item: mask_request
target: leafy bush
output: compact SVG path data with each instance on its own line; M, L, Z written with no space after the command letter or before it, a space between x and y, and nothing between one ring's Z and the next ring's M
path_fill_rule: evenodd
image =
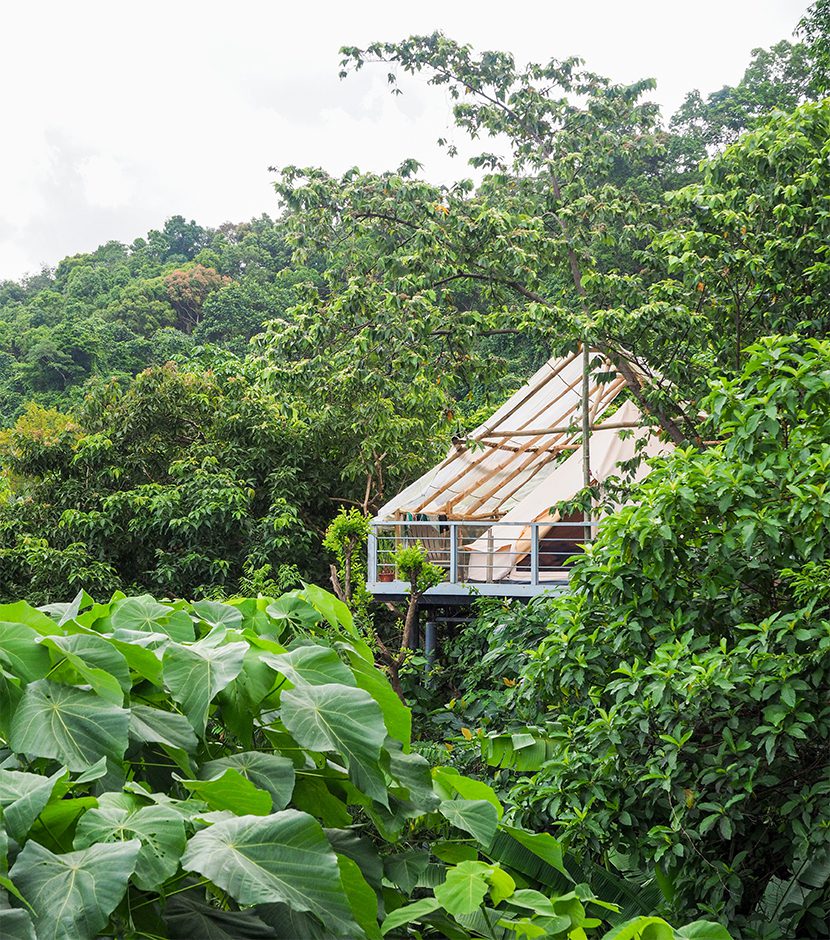
M777 339L752 348L742 377L715 384L705 407L711 418L707 437L723 441L703 450L679 450L659 463L639 488L638 501L605 520L597 542L573 571L573 593L549 604L549 633L517 688L513 703L522 721L545 722L541 770L514 788L526 822L549 826L573 848L625 871L655 872L665 890L667 908L680 918L711 912L749 937L824 936L830 907L830 705L830 610L827 569L830 552L830 342ZM504 748L491 759L505 763Z
M490 774L481 761L481 740L489 742L489 733L502 729L511 705L510 696L535 651L549 632L549 598L541 596L526 602L484 597L476 599L472 620L466 623L446 625L440 634L438 654L428 661L422 657L413 657L412 668L404 672L402 682L407 702L411 703L416 720L420 751L443 762L448 760L462 771L488 775L492 784L506 793L512 781L509 776L499 771Z
M445 936L450 938L527 936L580 937L622 917L572 878L556 838L509 825L491 788L447 768L434 769L409 749L411 717L373 662L344 604L318 588L308 586L274 601L267 598L172 603L118 594L107 604L94 604L87 595L39 610L21 602L0 607L0 933L5 937L42 938L144 937L281 938ZM670 938L676 934L663 922L643 914L608 936ZM675 936L700 936L697 926Z
M236 592L248 570L297 562L308 579L317 572L315 518L322 522L319 493L334 486L338 471L314 453L307 425L282 413L280 402L230 359L223 370L213 358L214 370L166 366L148 370L132 381L112 381L92 390L72 417L33 406L12 428L0 432L0 473L9 479L10 498L0 503L0 600L25 595L36 604L73 595L82 586L98 596L108 596L116 589L138 594L146 590L169 596L199 596L212 591Z

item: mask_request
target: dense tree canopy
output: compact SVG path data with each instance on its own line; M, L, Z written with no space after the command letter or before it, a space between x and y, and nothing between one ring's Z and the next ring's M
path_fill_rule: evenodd
M281 226L266 217L238 225L227 225L213 231L174 215L163 228L127 246L112 241L90 253L64 259L53 272L45 271L20 283L0 282L0 424L9 424L32 399L48 406L79 400L83 383L94 377L114 374L133 375L149 366L189 354L196 344L209 343L241 353L265 321L282 314L292 303L291 284L299 280L293 271L283 288L279 279L290 258ZM238 316L240 291L258 300Z
M12 478L13 498L0 509L0 581L7 597L25 592L40 602L65 595L66 588L84 583L101 592L126 587L152 588L173 597L223 586L232 589L259 570L277 577L280 565L303 564L307 576L314 572L309 550L315 528L323 527L332 505L314 498L326 471L302 422L282 413L279 404L230 362L224 370L182 371L171 364L146 371L131 382L110 381L91 392L72 418L34 406L0 438L0 459Z
M379 173L283 166L276 183L280 215L207 229L178 215L128 246L113 241L0 290L0 600L29 599L0 609L0 933L33 936L381 937L593 937L615 923L614 940L727 940L723 926L700 923L675 931L656 917L717 919L743 938L821 937L830 913L828 818L830 638L830 360L827 258L830 178L827 2L818 0L800 23L798 40L755 51L741 82L704 98L694 91L668 122L650 99L650 79L622 86L572 58L520 66L507 52L477 52L438 33L343 50L343 71L383 66L395 94L399 72L419 76L451 98L454 132L470 138L476 179L434 186L413 160ZM407 610L371 611L359 556L370 514L494 408L544 360L585 342L603 350L627 379L629 395L677 448L601 526L599 538L574 567L570 593L520 608L490 601L436 662L413 652L418 597L443 575L421 545L401 549L394 561L410 588ZM340 601L316 588L331 577Z

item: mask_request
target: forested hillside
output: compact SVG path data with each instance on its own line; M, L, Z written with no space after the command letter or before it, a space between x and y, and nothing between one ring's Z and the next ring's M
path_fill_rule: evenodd
M453 129L475 147L474 178L436 186L413 159L380 173L287 166L276 171L274 216L208 230L178 215L129 246L113 242L19 282L0 283L0 905L0 934L25 938L315 938L641 940L769 940L824 937L830 916L830 340L830 2L818 0L799 25L795 38L755 52L741 82L705 97L693 90L671 118L651 102L652 80L620 85L575 58L519 65L508 52L479 52L439 33L342 49L341 77L379 68L395 95L399 74L414 76L451 102ZM601 352L659 441L673 446L635 487L628 467L601 486L588 480L572 504L604 509L596 539L573 561L566 590L524 603L478 599L471 619L448 618L440 651L423 655L416 640L417 600L445 576L421 543L398 547L392 561L405 603L376 604L366 590L367 517L494 410L541 362L584 345Z
M243 353L250 337L261 331L264 322L284 312L293 302L292 286L314 272L289 270L290 250L285 241L284 228L267 217L211 231L176 215L157 230L127 246L112 241L91 253L66 258L52 271L46 270L19 283L5 282L0 286L0 417L8 425L31 400L50 405L64 405L79 400L81 386L92 377L131 376L149 366L187 355L196 347L208 344Z
M765 332L788 332L797 324L822 333L824 266L813 264L826 232L819 186L797 171L813 149L820 181L827 173L819 153L827 127L824 110L803 110L745 137L727 156L701 168L699 161L772 113L816 96L814 58L805 44L784 42L756 53L741 83L703 99L694 91L669 123L648 100L649 81L625 88L582 69L576 60L520 73L508 57L474 60L464 48L434 37L368 52L439 81L446 70L537 112L538 129L510 108L464 103L456 114L461 129L503 135L516 151L513 164L485 151L474 162L486 173L480 185L431 186L412 162L380 176L352 171L338 180L319 170L283 169L277 184L281 215L211 230L178 216L128 246L112 242L18 283L0 284L0 420L10 429L0 436L0 458L13 496L0 515L0 567L4 594L48 599L80 584L106 592L119 587L184 595L297 576L323 577L327 565L318 548L328 519L338 503L375 508L548 357L587 333L602 348L627 351L646 372L656 363L675 387L669 401L661 384L641 389L670 435L679 441L697 434L689 406L705 390L710 371L740 365L739 348ZM586 103L550 98L532 85L543 77ZM547 221L556 200L568 203L568 237ZM782 178L790 177L791 220L776 216ZM565 165L557 197L546 179L552 160ZM365 55L352 49L343 64L360 67ZM763 165L774 149L776 168L771 178ZM745 214L749 198L760 200L761 211ZM583 270L575 287L570 271L576 259ZM786 233L804 228L810 234L796 241Z

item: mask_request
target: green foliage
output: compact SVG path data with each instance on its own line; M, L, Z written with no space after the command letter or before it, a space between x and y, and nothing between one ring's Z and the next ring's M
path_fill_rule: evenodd
M169 301L177 313L177 327L186 333L191 333L201 321L203 308L210 295L228 284L231 280L212 269L198 263L173 271L164 278L164 284Z
M327 529L323 546L334 553L341 564L345 563L346 555L352 553L355 548L365 544L371 530L369 519L358 510L353 508L348 510L342 508Z
M428 552L418 540L414 545L398 548L393 557L394 564L401 578L410 583L412 591L421 594L443 582L446 574L441 567L428 561Z
M830 4L825 0L817 0L808 9L805 15L799 22L796 33L803 36L812 60L815 86L821 94L826 94L830 84Z
M637 271L636 252L645 248L659 220L659 198L673 177L655 104L644 99L653 82L619 85L584 68L577 58L518 67L509 53L478 53L439 34L344 50L344 73L373 61L387 65L394 92L397 70L423 74L429 84L447 89L457 127L476 141L492 136L508 141L509 153L504 157L480 150L470 162L490 172L478 190L467 179L440 189L415 178L417 164L408 160L396 173L362 174L352 170L339 181L316 169L286 168L277 190L291 210L292 236L300 246L347 245L326 273L331 289L309 297L291 347L300 348L306 382L334 359L352 379L351 398L363 402L357 391L395 376L390 410L408 411L407 398L420 382L432 395L429 410L422 408L415 417L431 416L422 435L434 433L447 390L457 398L495 367L483 337L518 332L544 348L569 346L590 329L593 311L615 305L627 279ZM278 342L275 369L285 368L285 349ZM619 338L606 332L602 339L619 350ZM375 426L363 417L362 424L374 436Z
M372 619L368 610L371 598L366 588L366 567L363 560L365 549L371 529L370 520L363 512L353 507L348 510L342 507L327 528L323 542L323 547L335 555L337 565L332 568L332 578L336 588L343 601L348 604L356 617L368 628Z
M286 167L276 188L289 211L288 226L300 260L313 250L325 258L324 278L301 299L288 322L275 323L264 345L268 373L300 395L324 400L333 413L348 408L353 432L364 442L349 464L351 473L368 476L367 493L382 490L381 457L395 451L407 462L415 434L428 453L462 415L456 401L474 400L478 386L491 386L508 363L493 356L488 336L520 333L525 354L536 348L564 351L586 336L621 368L632 393L677 443L697 438L697 402L714 363L719 370L739 368L739 349L771 329L789 332L803 318L823 323L815 248L824 238L825 127L809 109L771 126L712 166L698 186L666 205L666 192L698 176L696 161L777 107L791 108L815 94L810 81L810 53L800 44L758 51L740 86L715 103L689 102L672 133L661 127L649 80L622 86L591 72L576 58L519 66L507 52L480 53L437 33L343 50L343 75L375 62L388 67L391 90L398 94L397 72L417 73L449 95L457 128L474 142L473 165L489 172L478 188L463 180L442 189L417 178L417 164L407 160L396 173L362 174L354 169L338 180L317 169ZM507 153L485 150L488 136L507 143ZM802 224L815 229L815 244L796 238ZM809 287L801 294L797 286L805 276ZM785 317L767 315L785 306Z
M420 179L414 160L383 174L285 168L277 185L285 215L210 231L178 216L128 247L112 242L19 284L0 283L0 423L13 425L0 434L0 593L43 604L84 586L100 597L122 587L134 595L95 606L87 594L41 613L20 603L0 610L0 890L0 931L17 936L516 936L595 936L605 916L615 938L724 937L720 926L698 921L676 933L655 915L655 899L680 918L714 915L749 937L819 936L830 910L828 819L828 503L830 347L826 312L830 104L816 100L827 86L827 3L819 0L800 24L804 42L757 50L741 82L703 99L693 92L667 130L648 96L652 83L616 84L571 59L518 66L507 53L473 51L438 34L344 51L346 71L375 62L416 74L450 95L456 127L475 141L498 137L507 152L491 153L479 142L472 162L486 177L439 188ZM424 683L414 644L419 597L444 578L419 544L398 551L394 566L410 586L407 614L389 631L368 622L361 555L369 513L551 353L586 337L624 369L630 391L677 443L696 442L658 465L632 505L606 519L599 542L574 569L572 595L521 609L486 603ZM427 764L410 750L411 714L402 702L416 663L421 736L454 737L443 759L481 771L486 760L501 796L520 777L507 812L490 785ZM273 601L270 596L324 573L317 542L337 503L362 507L340 512L326 532L339 601L311 584ZM231 603L158 601L144 590L166 596L261 594ZM768 332L796 335L745 350ZM628 920L592 896L623 902ZM374 649L393 685L372 663Z
M650 300L661 309L672 307L686 317L682 346L676 341L653 349L654 361L676 362L670 374L698 397L704 380L713 374L730 374L741 369L743 349L761 336L776 333L823 337L828 331L827 289L830 272L823 249L830 234L825 195L830 182L829 156L830 101L803 104L790 113L775 115L705 165L701 181L672 195L671 204L682 213L676 225L657 238L654 244L665 264L668 278L651 287Z
M767 341L751 349L741 377L714 382L705 407L710 417L706 435L719 441L705 450L680 450L660 461L638 489L637 501L604 520L598 539L574 569L571 593L548 603L547 637L533 653L507 705L517 720L542 726L536 739L545 742L535 775L519 781L513 791L525 821L548 825L576 851L620 870L656 874L668 909L681 918L713 913L745 936L823 936L830 904L830 829L827 823L830 717L825 693L830 679L830 625L826 576L830 527L827 469L830 453L830 342L792 338Z
M212 231L175 215L162 228L128 246L111 241L93 252L64 259L56 268L18 283L0 282L0 426L13 422L28 400L59 407L80 399L82 386L93 377L138 373L146 367L192 353L195 343L210 343L242 354L252 336L260 332L265 322L283 314L295 301L295 287L314 271L300 268L281 276L289 261L282 225L265 217Z
M574 884L556 840L502 823L503 807L488 786L444 769L433 771L410 747L408 728L397 719L402 706L368 659L345 608L324 592L310 588L290 598L300 624L329 621L325 645L281 616L287 598L163 603L147 595L95 605L86 593L42 612L22 602L0 608L0 806L0 922L6 935L46 938L181 936L243 937L340 936L352 938L415 937L599 936L604 920L627 930L615 907L596 900L587 884ZM681 936L655 917L666 937ZM634 926L625 936L647 936Z
M25 590L37 602L46 602L86 584L96 592L125 588L132 591L155 591L172 596L209 591L232 592L245 581L256 590L285 578L297 584L297 569L280 571L280 565L300 565L306 577L321 573L311 552L329 511L318 495L339 488L339 466L325 466L316 454L308 426L285 411L237 362L229 361L221 368L199 372L170 365L145 372L130 382L113 381L92 390L74 417L32 407L11 430L0 433L0 463L6 468L10 497L0 507L0 594L11 598Z
M809 45L782 40L768 49L753 49L751 62L737 86L725 86L703 98L697 90L689 93L671 120L671 128L680 138L671 144L682 153L687 170L694 170L699 162L736 140L745 131L770 118L774 112L790 112L806 100L815 100L823 97L814 70L815 57Z

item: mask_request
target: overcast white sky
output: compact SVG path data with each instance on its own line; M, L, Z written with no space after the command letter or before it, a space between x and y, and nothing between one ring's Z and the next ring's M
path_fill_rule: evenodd
M370 170L388 169L412 155L424 163L426 176L439 182L467 174L465 166L442 155L434 141L448 131L449 105L443 91L412 82L400 98L387 94L383 69L366 69L357 77L338 81L338 47L438 30L481 48L509 49L521 62L578 54L594 69L622 82L648 76L658 79L657 98L669 114L693 86L706 93L739 79L753 49L789 37L809 0L510 0L415 0L411 2L280 0L176 0L132 2L5 0L0 7L0 80L4 132L0 154L0 277L18 277L110 239L130 241L177 212L208 226L276 210L269 165L319 165L337 173L355 164Z

